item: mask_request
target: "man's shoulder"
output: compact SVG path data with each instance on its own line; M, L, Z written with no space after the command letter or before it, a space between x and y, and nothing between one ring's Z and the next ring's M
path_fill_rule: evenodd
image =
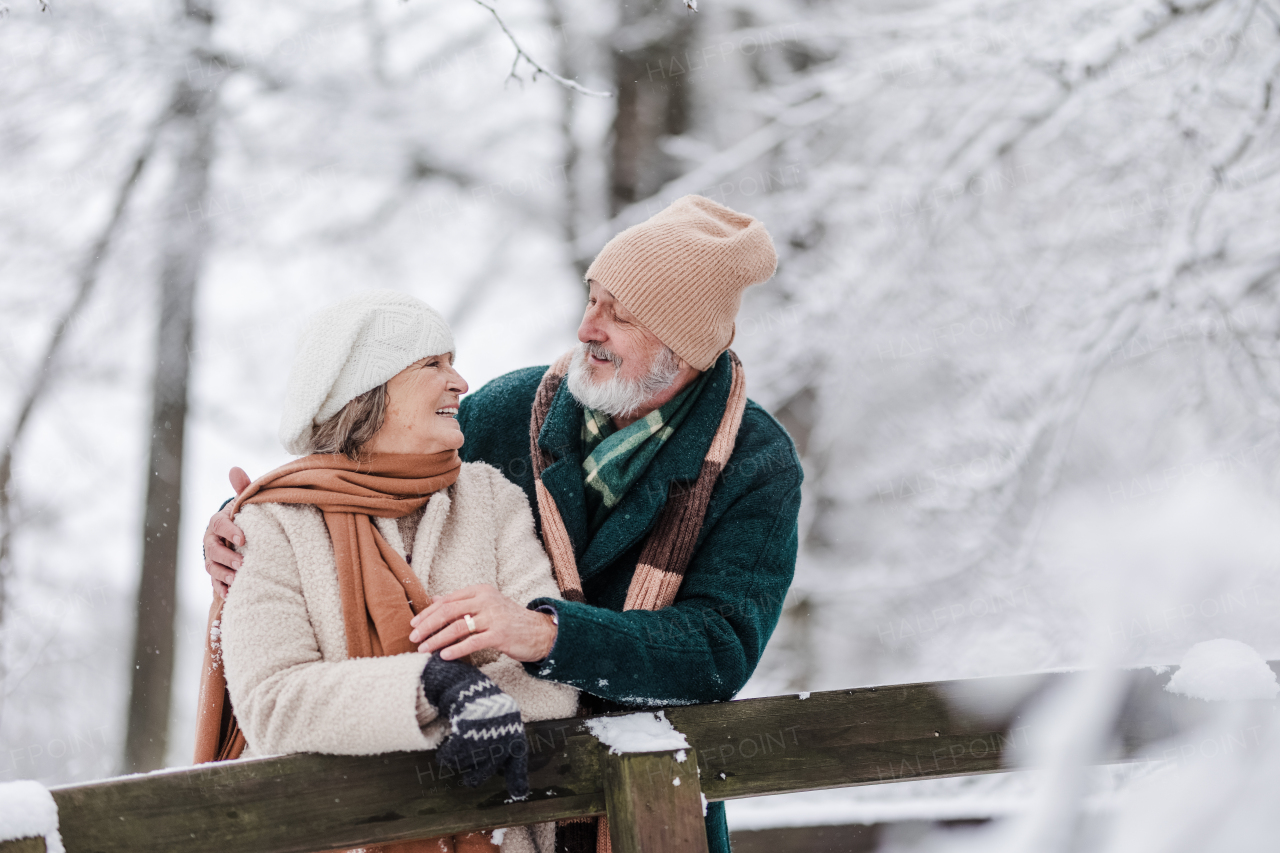
M749 398L747 399L740 434L744 428L763 441L794 446L791 438L782 425L762 406Z
M474 405L478 405L488 408L496 406L508 407L519 406L527 410L548 367L543 365L517 369L491 380L464 400Z
M793 440L784 427L766 410L754 401L748 399L731 459L727 468L738 468L744 473L753 473L771 478L793 474L799 482L803 477L802 466Z
M464 462L485 461L496 466L510 477L520 475L510 467L518 463L512 457L527 454L530 413L539 382L547 369L544 365L516 370L496 378L462 399L458 419L466 440L461 452ZM522 466L527 467L527 457Z

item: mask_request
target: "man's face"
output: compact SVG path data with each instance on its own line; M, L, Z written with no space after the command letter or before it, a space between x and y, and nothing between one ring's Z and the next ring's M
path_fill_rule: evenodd
M607 290L592 279L589 283L590 292L584 316L578 330L578 339L587 345L586 366L593 383L605 382L614 377L632 382L645 380L655 360L665 347L654 334L647 329Z

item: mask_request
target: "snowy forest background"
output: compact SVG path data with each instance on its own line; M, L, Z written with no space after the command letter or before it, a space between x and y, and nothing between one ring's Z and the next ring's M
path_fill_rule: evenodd
M512 368L548 362L575 342L585 265L609 236L692 191L761 217L780 250L777 278L747 295L734 347L746 364L750 394L786 424L805 458L803 547L793 595L747 696L1084 666L1175 664L1194 642L1226 636L1280 659L1280 509L1277 426L1280 421L1280 5L1273 0L1067 0L702 0L696 15L677 0L501 0L501 20L469 0L116 0L0 1L0 431L0 778L65 783L123 772L131 678L139 665L133 650L141 565L177 565L177 628L166 762L188 764L209 580L201 565L199 532L226 495L230 465L257 475L285 461L274 428L298 324L315 308L363 288L402 287L444 311L459 339L458 366L473 388ZM1031 789L1005 776L879 786L729 813L740 827L811 812L815 823L902 816L985 816ZM151 557L144 555L144 509L151 479L153 504ZM1133 781L1100 772L1084 788L1114 790Z

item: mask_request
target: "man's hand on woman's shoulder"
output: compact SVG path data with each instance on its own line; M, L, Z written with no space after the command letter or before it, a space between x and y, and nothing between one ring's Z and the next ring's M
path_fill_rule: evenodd
M202 540L203 544L205 569L211 577L214 594L223 600L237 570L243 562L242 558L232 547L245 544L243 531L233 523L229 504L212 515ZM233 467L229 473L230 482L236 494L240 494L251 482L246 472L238 467Z

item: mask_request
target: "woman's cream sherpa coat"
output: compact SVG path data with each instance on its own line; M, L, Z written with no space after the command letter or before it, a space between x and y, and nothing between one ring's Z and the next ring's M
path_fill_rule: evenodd
M448 723L424 698L419 678L427 658L419 653L349 660L332 544L319 508L274 503L246 505L235 520L245 533L244 561L228 594L221 621L220 638L227 683L235 713L248 742L245 756L302 752L365 754L432 749L444 739ZM548 559L534 531L531 511L523 491L488 464L464 463L455 484L431 497L416 533L411 566L433 598L472 584L489 583L518 603L559 595ZM519 662L492 651L480 654L481 669L519 703L525 721L571 717L577 709L576 689L528 676ZM528 831L508 831L501 846L504 853L550 851L554 841L553 824L538 825L536 848ZM386 541L404 555L403 541L394 519L374 519Z

